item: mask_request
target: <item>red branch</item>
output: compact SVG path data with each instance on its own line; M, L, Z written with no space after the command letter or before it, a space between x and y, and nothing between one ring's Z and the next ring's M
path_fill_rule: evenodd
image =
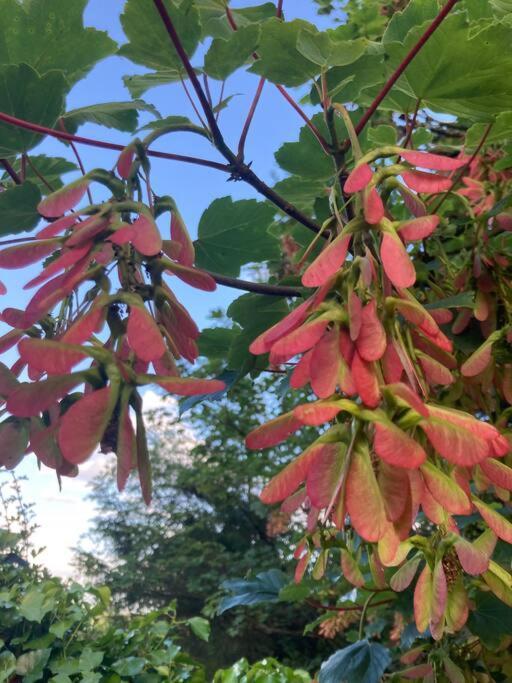
M65 132L52 129L0 112L0 121L21 128L67 141L71 141L99 148L121 151L125 148L123 145L108 142L70 134ZM149 150L147 154L151 157L159 158L189 163L212 168L230 173L232 169L227 165L212 161L194 157Z
M265 82L265 77L261 77L249 111L241 134L238 146L238 158L242 161L244 158L244 151L246 139L258 104L260 99Z
M362 131L381 103L394 85L415 57L434 33L448 15L458 0L448 0L437 16L403 60L388 80L382 89L371 104L369 108L355 127L355 129L358 134Z

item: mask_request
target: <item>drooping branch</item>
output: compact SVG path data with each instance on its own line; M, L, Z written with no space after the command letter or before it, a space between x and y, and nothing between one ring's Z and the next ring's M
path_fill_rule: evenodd
M79 136L49 128L0 112L0 121L24 129L63 140L70 141L94 147L119 151L124 149L123 145L95 139ZM159 158L193 164L216 169L228 173L233 172L228 165L213 161L195 157L152 150L148 150L147 153L149 157Z
M460 0L448 0L437 16L422 35L393 73L370 105L368 109L356 126L356 131L359 135L366 125L378 108L381 103L406 69L448 15L455 5ZM344 144L348 145L349 141L347 139Z

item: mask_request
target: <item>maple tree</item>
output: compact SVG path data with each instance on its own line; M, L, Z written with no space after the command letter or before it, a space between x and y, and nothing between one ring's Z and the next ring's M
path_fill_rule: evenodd
M512 341L510 262L512 89L510 84L512 15L509 0L413 0L409 2L351 1L346 22L322 32L303 20L287 21L282 1L235 9L223 0L126 0L120 18L127 40L118 53L153 71L124 78L134 100L65 111L65 97L71 86L117 46L103 33L81 26L82 0L67 14L58 0L36 3L1 0L0 159L5 170L0 197L0 224L4 235L38 229L34 236L10 238L0 253L0 268L18 269L43 261L43 269L24 286L37 289L25 308L4 307L1 320L10 328L0 339L2 353L17 348L15 364L0 366L0 391L7 416L0 425L0 463L12 469L30 452L60 476L71 476L96 449L116 452L118 488L122 490L131 471L137 469L145 501L151 500L151 470L139 388L153 383L174 395L202 398L225 391L238 377L268 369L287 376L291 390L311 386L311 399L254 430L246 437L249 449L274 447L305 426L313 427L310 446L262 488L261 501L280 504L287 514L306 510L305 533L296 550L298 582L312 564L315 577L322 577L332 556L339 556L344 577L369 593L362 618L376 592L413 590L415 626L438 642L464 629L478 590L512 606L512 577L492 556L498 539L510 544ZM175 201L152 190L151 158L159 158L211 168L252 186L266 201L218 199L206 210L193 243ZM182 377L175 360L197 360L199 330L170 287L169 276L208 292L219 283L250 292L231 304L232 329L205 331L204 350L223 344L230 379ZM291 175L270 188L244 158L245 144L267 80L305 122L298 141L276 151L276 162ZM212 86L244 65L260 78L235 151L227 144L217 116L228 100L213 104ZM406 678L480 680L465 662L486 655L481 642L468 639L462 651L420 649ZM175 115L163 116L139 97L152 87L181 80L195 109L198 123ZM76 135L79 125L88 121L129 131L135 129L139 110L152 113L148 134L121 145ZM184 131L207 139L223 161L153 150L156 139ZM48 135L71 145L83 173L63 186L64 160L30 153ZM85 171L76 148L79 143L115 150L112 168ZM383 646L361 639L356 654L369 660L377 680L390 662ZM250 262L268 262L272 278L268 284L239 280L240 267ZM321 670L320 681L337 681L350 653L341 650ZM318 110L310 118L288 89L311 84L306 100ZM45 35L45 42L23 43L15 24ZM89 193L92 183L103 185L106 199L95 205ZM202 66L191 64L199 44L208 40ZM360 571L367 558L371 574ZM327 13L336 4L321 2Z

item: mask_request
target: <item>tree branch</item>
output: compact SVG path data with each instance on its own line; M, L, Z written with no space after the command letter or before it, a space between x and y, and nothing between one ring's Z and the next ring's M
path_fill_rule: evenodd
M273 296L277 296L295 298L302 296L302 291L297 288L287 286L273 285L261 283L256 283L226 276L205 270L218 284L225 286L246 291Z
M441 24L459 0L448 0L437 16L403 60L388 80L371 104L366 112L358 123L355 128L358 134L362 132L368 122L391 89L409 65ZM349 141L345 140L345 145L348 145Z
M172 43L179 57L197 95L211 131L213 143L230 164L233 180L244 180L288 215L315 232L320 232L320 226L314 221L304 214L296 207L292 205L268 186L251 170L250 166L241 162L225 142L210 104L180 39L178 34L162 0L152 0L160 16Z

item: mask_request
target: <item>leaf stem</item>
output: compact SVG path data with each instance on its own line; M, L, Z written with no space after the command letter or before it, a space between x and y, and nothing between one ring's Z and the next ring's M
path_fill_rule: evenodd
M69 143L72 150L79 166L82 176L85 176L86 174L85 168L79 153L74 142L70 140ZM67 133L66 127L64 121L61 116L58 121L59 126L62 131ZM86 190L90 205L94 203L91 191L89 185Z
M379 106L389 92L409 65L448 15L455 5L460 0L448 0L434 20L425 31L417 42L411 49L393 73L370 105L368 109L356 126L356 132L360 134Z
M244 158L244 151L246 139L258 104L260 99L261 95L266 79L261 77L245 122L240 138L238 146L238 157L242 162Z
M371 593L366 600L363 606L360 619L358 635L358 641L363 639L364 628L366 617L367 612L374 597L375 597L376 593Z

